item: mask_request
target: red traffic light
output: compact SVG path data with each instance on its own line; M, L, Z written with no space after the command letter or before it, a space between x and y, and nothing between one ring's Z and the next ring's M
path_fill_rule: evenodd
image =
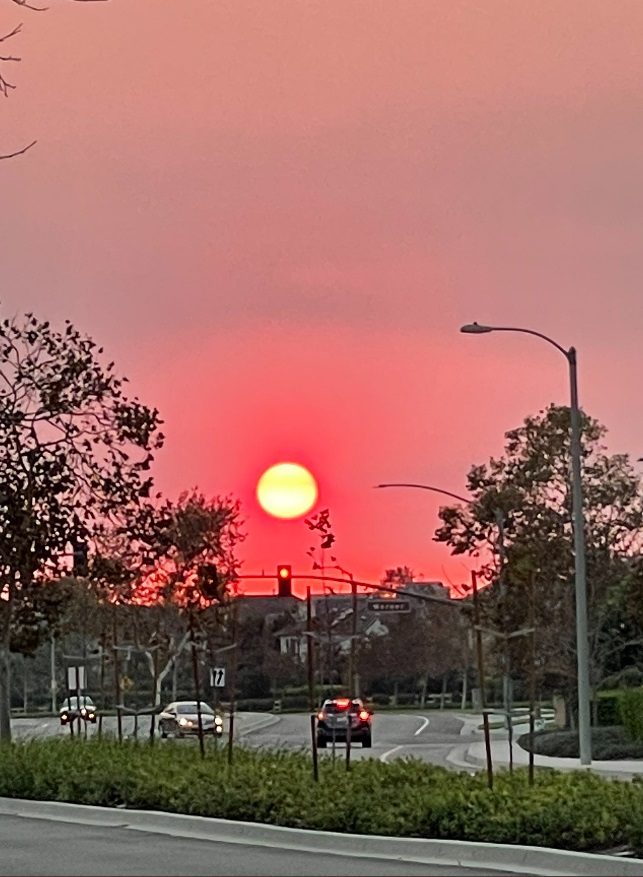
M279 596L291 596L292 592L292 566L283 564L277 567L278 587L278 592Z

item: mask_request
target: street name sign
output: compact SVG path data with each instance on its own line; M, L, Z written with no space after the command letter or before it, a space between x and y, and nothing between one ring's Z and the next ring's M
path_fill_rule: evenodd
M407 613L410 612L410 601L394 598L392 599L369 600L367 605L369 610L375 612Z

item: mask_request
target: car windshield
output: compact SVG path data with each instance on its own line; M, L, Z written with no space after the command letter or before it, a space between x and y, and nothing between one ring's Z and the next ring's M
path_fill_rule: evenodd
M193 715L197 713L197 702L192 702L188 703L181 703L176 705L176 711L178 714ZM200 708L202 714L213 715L213 709L201 701Z
M78 697L74 696L66 699L63 703L63 709L74 709L78 708ZM91 698L81 696L80 701L80 706L83 707L84 706L94 708L94 704Z

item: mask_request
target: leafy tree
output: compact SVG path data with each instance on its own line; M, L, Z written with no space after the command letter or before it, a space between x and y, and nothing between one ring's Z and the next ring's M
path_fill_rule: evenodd
M150 671L155 679L155 705L160 702L163 681L188 643L191 631L198 627L203 645L209 639L214 641L220 631L221 619L215 610L227 602L238 576L239 562L235 553L237 544L245 538L240 517L240 504L231 498L214 497L209 499L196 491L184 492L176 503L169 501L158 507L146 507L145 528L137 527L136 577L131 587L131 604L147 607L150 611L137 613L136 641L144 650Z
M474 502L469 506L450 506L440 509L441 525L434 538L450 546L453 554L467 554L480 559L482 577L492 586L480 597L489 624L508 633L527 626L532 586L538 660L544 671L557 686L571 695L575 687L576 667L573 534L570 471L570 413L568 408L553 405L535 416L527 417L522 426L506 433L505 456L471 468L467 481ZM602 443L606 430L595 419L582 415L584 509L586 541L591 672L593 687L598 687L615 655L625 644L614 632L615 609L621 584L630 579L640 548L643 531L643 505L640 481L626 455L609 455ZM510 651L512 667L524 666L525 645L516 639ZM502 514L504 525L502 557L497 547L497 512ZM634 633L641 642L641 627Z
M163 443L158 412L124 395L124 380L115 376L113 362L103 367L98 359L104 351L67 321L62 332L28 313L24 319L4 319L0 325L0 596L0 740L10 740L9 688L9 655L12 632L36 606L35 588L68 568L70 548L88 543L104 526L106 521L119 522L124 510L139 505L153 485L148 473L156 451Z
M406 585L411 583L415 580L416 574L410 567L404 566L400 566L390 569L386 569L384 575L379 582L384 585L392 585L395 589L402 588Z

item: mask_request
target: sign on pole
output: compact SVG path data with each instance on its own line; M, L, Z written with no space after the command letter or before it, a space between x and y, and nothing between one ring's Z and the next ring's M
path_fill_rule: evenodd
M225 668L216 667L218 668L211 668L210 673L210 683L211 687L220 688L225 687Z
M410 603L408 600L394 599L369 600L367 604L370 611L377 612L406 613L411 612Z
M67 668L67 685L69 690L79 690L84 691L86 687L85 666L71 666Z

